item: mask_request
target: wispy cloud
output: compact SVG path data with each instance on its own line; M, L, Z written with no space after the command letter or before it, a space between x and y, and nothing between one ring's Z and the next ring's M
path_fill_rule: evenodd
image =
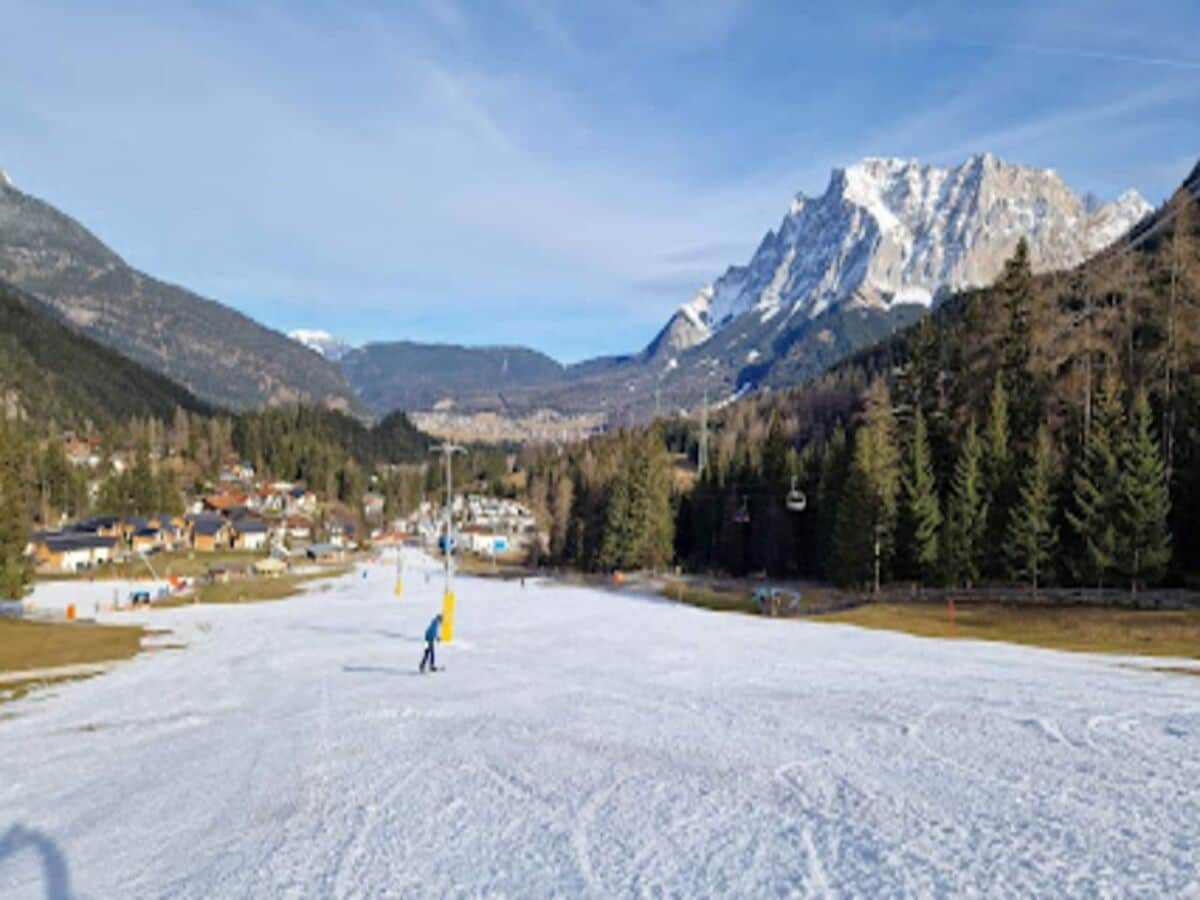
M8 0L2 17L8 33L24 35L0 53L0 161L22 185L77 215L138 266L235 304L279 327L317 326L355 338L458 336L469 320L492 340L555 339L583 315L590 324L573 353L629 350L649 337L674 307L730 264L744 262L767 228L776 226L794 190L822 191L830 168L872 153L941 160L984 149L1063 170L1077 189L1136 186L1151 194L1168 190L1171 174L1146 160L1174 160L1200 148L1192 61L1176 35L1200 28L1193 5L1127 11L1129 38L1096 25L1079 32L1071 7L923 7L898 16L884 4L813 13L784 0L696 3L687 0L599 3L505 0L483 6L456 0L422 0L403 6L351 1L335 6L248 2L170 9L154 4L102 7L58 0ZM1130 137L1153 133L1152 152Z
M1200 84L1179 83L1153 86L1148 88L1135 87L1110 102L1098 103L1077 103L1045 114L1018 120L1001 128L979 132L960 142L947 147L945 153L963 154L987 150L1004 153L1035 145L1049 138L1057 138L1072 142L1088 129L1096 126L1121 122L1146 111L1167 110L1186 99L1200 99Z
M961 39L948 39L945 43L968 47L974 47L1039 55L1056 56L1115 63L1129 63L1137 65L1189 70L1200 70L1200 59L1161 57L1073 47L1046 46L1032 43L981 41Z
M663 262L669 265L685 265L694 264L699 262L710 263L714 260L728 259L737 251L743 249L741 244L725 241L723 242L710 242L698 245L670 250L662 254L661 258Z

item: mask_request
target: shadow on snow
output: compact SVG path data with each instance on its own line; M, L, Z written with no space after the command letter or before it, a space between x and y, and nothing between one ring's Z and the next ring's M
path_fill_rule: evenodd
M6 859L28 849L37 854L40 859L47 900L69 900L72 896L69 869L66 859L56 843L47 834L18 824L11 827L0 839L0 867Z

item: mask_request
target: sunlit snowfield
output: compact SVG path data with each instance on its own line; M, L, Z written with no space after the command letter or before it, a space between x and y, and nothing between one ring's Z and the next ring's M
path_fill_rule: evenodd
M0 808L0 896L185 897L752 895L1183 895L1200 890L1200 678L1132 670L1109 659L979 643L939 642L843 627L723 615L593 590L461 579L456 641L439 653L447 672L417 676L422 631L439 604L440 578L411 568L402 600L393 596L392 567L385 563L301 599L237 607L193 607L151 615L188 647L144 655L105 674L0 709Z

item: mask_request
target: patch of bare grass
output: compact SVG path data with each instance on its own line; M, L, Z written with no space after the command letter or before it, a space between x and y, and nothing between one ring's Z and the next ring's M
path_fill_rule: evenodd
M285 599L300 593L304 586L314 581L337 578L353 571L353 566L348 565L297 574L288 574L275 577L254 577L201 585L195 590L195 601L202 603L239 603L258 602ZM186 596L181 602L190 602L191 598Z
M990 604L958 605L952 627L948 607L938 604L899 604L879 603L816 617L815 621L847 623L865 627L899 631L920 636L946 638L952 637L1001 641L1071 651L1200 659L1200 610L1170 611L1151 611L1098 608L1058 608L1005 606Z
M139 652L144 631L140 626L122 626L75 622L54 623L5 618L0 618L0 671L24 671L69 665L104 662L132 657Z

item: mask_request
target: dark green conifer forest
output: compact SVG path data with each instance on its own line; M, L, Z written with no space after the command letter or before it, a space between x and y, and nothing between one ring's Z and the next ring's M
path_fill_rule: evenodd
M552 557L590 570L675 563L697 571L813 577L864 588L899 582L931 587L994 584L1142 588L1162 583L1193 584L1200 571L1200 287L1200 217L1195 196L1183 188L1155 216L1108 250L1072 271L1034 275L1022 240L994 286L952 297L921 322L795 389L753 395L713 415L706 469L697 473L700 437L697 420L677 420L542 454L531 465L530 499L552 522ZM804 512L790 512L785 501L793 480L810 501ZM647 483L655 502L634 504ZM674 512L670 528L660 522L667 504ZM665 534L673 534L670 552L661 547Z

